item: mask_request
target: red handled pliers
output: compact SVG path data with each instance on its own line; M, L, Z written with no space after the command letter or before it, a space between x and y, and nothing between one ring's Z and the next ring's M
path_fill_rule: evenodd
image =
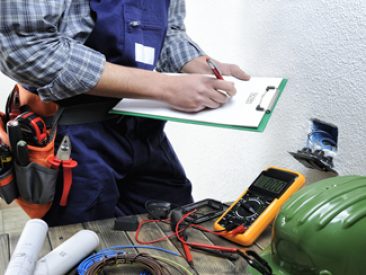
M48 161L54 169L58 168L58 167L62 166L63 170L63 191L60 202L61 207L67 205L68 198L72 183L72 171L71 169L77 167L77 162L71 159L71 144L69 136L65 135L63 138L55 156L49 156Z

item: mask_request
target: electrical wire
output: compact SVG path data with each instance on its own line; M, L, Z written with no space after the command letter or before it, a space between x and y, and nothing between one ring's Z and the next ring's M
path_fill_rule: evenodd
M157 240L147 241L142 241L138 239L138 232L136 232L135 238L138 243L149 243L156 242L160 240L166 240L173 236L175 236L180 242L186 255L186 259L189 264L194 271L195 269L192 260L192 256L190 252L190 247L194 248L201 249L207 252L212 251L218 251L214 254L218 255L219 252L225 253L222 257L229 258L231 253L235 255L241 255L247 263L262 273L267 275L272 273L271 267L269 266L267 262L263 259L254 251L243 249L238 248L221 246L195 242L190 242L186 241L181 233L190 227L207 232L213 233L220 236L221 232L213 231L201 226L190 224L186 226L182 226L182 223L192 214L197 210L192 210L181 217L176 224L174 233L169 235L164 238L161 238ZM139 227L139 231L141 231L142 225L151 222L159 222L159 220L145 220L140 222ZM139 274L142 275L147 275L145 274ZM230 253L226 254L225 252Z
M219 230L217 231L211 230L200 225L194 224L190 224L186 226L181 228L178 232L174 232L161 238L149 241L143 241L139 239L139 236L142 228L144 224L151 223L155 223L162 222L166 224L169 224L170 219L167 219L163 220L141 220L136 231L135 239L139 244L148 245L160 242L171 238L176 236L177 233L180 233L186 230L187 228L192 227L198 230L209 233L214 234L219 236L223 234L220 233L227 231L225 230ZM194 211L195 210L191 211L194 212Z
M219 230L211 230L205 227L195 224L191 224L190 227L192 227L198 230L209 233L220 236L223 232L227 232L226 231L225 229Z
M323 130L314 130L308 134L308 139L307 144L308 148L317 149L314 147L319 146L323 149L327 149L331 151L333 151L336 147L336 142L333 136L329 133Z
M143 241L139 239L139 235L142 227L145 223L158 222L161 220L144 220L140 222L135 236L136 241L141 244L150 244L159 242L165 240L169 239L172 237L177 237L180 242L184 245L194 246L199 247L224 251L234 253L236 252L236 249L222 246L203 244L205 243L197 243L187 242L179 235L189 227L197 228L197 229L217 235L221 235L221 232L212 231L202 226L193 224L189 224L188 226L180 227L187 217L188 217L196 211L193 210L183 215L181 219L179 220L173 233L158 239L153 240L149 241Z
M174 251L166 249L161 247L145 245L125 245L121 246L113 246L109 248L112 249L116 249L114 250L125 249L131 248L140 249L150 249L157 250L176 256L180 256L180 254Z
M238 249L239 248L233 248L222 246L205 244L203 243L192 242L188 242L178 234L180 224L182 224L186 218L194 212L194 210L183 215L181 219L178 222L176 226L176 235L178 239L182 244L182 245L186 245L196 247L200 247L209 249L220 250L220 251L236 253Z
M85 259L81 262L77 268L78 274L82 275L91 274L97 274L95 273L89 273L90 269L94 270L96 268L98 269L100 263L102 268L105 265L109 265L114 262L112 260L120 259L127 255L127 252L122 249L134 248L135 249L141 248L146 249L152 249L157 250L176 256L180 256L179 254L173 251L159 247L142 245L126 245L122 246L114 246L101 250ZM141 272L140 275L144 275ZM146 275L150 273L144 274Z
M143 241L139 239L139 235L141 231L143 225L149 223L166 222L170 220L170 219L168 220L144 220L140 221L140 222L137 229L136 228L136 233L135 237L136 241L140 244L147 245L153 244L159 242L170 239L172 237L176 236L176 233L174 232L161 238L149 241ZM183 229L179 231L179 233L185 230L185 228L183 228Z
M155 275L170 275L172 274L167 267L170 264L165 263L165 265L160 262L153 257L149 255L144 253L134 254L128 254L124 253L122 254L118 254L114 257L108 257L101 260L92 264L87 271L85 275L92 275L99 274L100 271L102 271L104 267L125 264L138 264L144 266L145 269L144 274L146 274L146 270Z

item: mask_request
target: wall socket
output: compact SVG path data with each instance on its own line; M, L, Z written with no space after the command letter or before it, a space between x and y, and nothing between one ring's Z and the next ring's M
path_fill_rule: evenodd
M311 119L311 129L310 133L308 133L305 147L304 147L296 152L289 152L291 155L306 167L311 169L315 169L328 172L332 172L337 173L334 169L333 159L336 154L338 146L338 127L333 124L328 123L317 119Z

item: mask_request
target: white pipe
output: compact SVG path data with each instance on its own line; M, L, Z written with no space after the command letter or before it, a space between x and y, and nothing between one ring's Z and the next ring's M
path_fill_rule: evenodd
M40 252L43 246L47 233L48 229L48 225L42 220L38 219L30 219L25 225L12 255L6 270L5 275L32 275L35 269L36 263Z
M61 275L66 273L77 264L92 252L99 244L99 240L98 236L95 232L88 230L81 230L75 234L63 243L50 252L38 261L35 270L34 275Z

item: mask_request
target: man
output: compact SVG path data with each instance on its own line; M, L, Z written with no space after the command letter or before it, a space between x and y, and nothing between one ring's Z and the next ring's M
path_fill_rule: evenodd
M172 107L185 112L197 112L205 108L218 108L229 99L217 90L221 90L234 97L236 91L233 83L208 77L204 74L211 73L204 52L186 35L184 26L185 6L184 0L78 0L57 0L48 1L26 0L1 0L0 5L0 68L5 74L21 83L28 89L38 94L43 101L55 101L66 109L58 125L57 144L65 134L70 137L72 145L72 158L78 161L78 166L73 171L73 182L66 207L59 205L62 184L58 184L56 198L51 208L43 219L50 225L65 224L144 212L144 204L147 199L165 200L179 205L191 203L191 185L163 131L164 123L156 120L127 117L110 117L106 112L121 98L148 98L164 101ZM217 63L223 74L236 76L241 79L250 79L237 65ZM152 71L155 69L162 72L179 72L190 73L178 77Z

